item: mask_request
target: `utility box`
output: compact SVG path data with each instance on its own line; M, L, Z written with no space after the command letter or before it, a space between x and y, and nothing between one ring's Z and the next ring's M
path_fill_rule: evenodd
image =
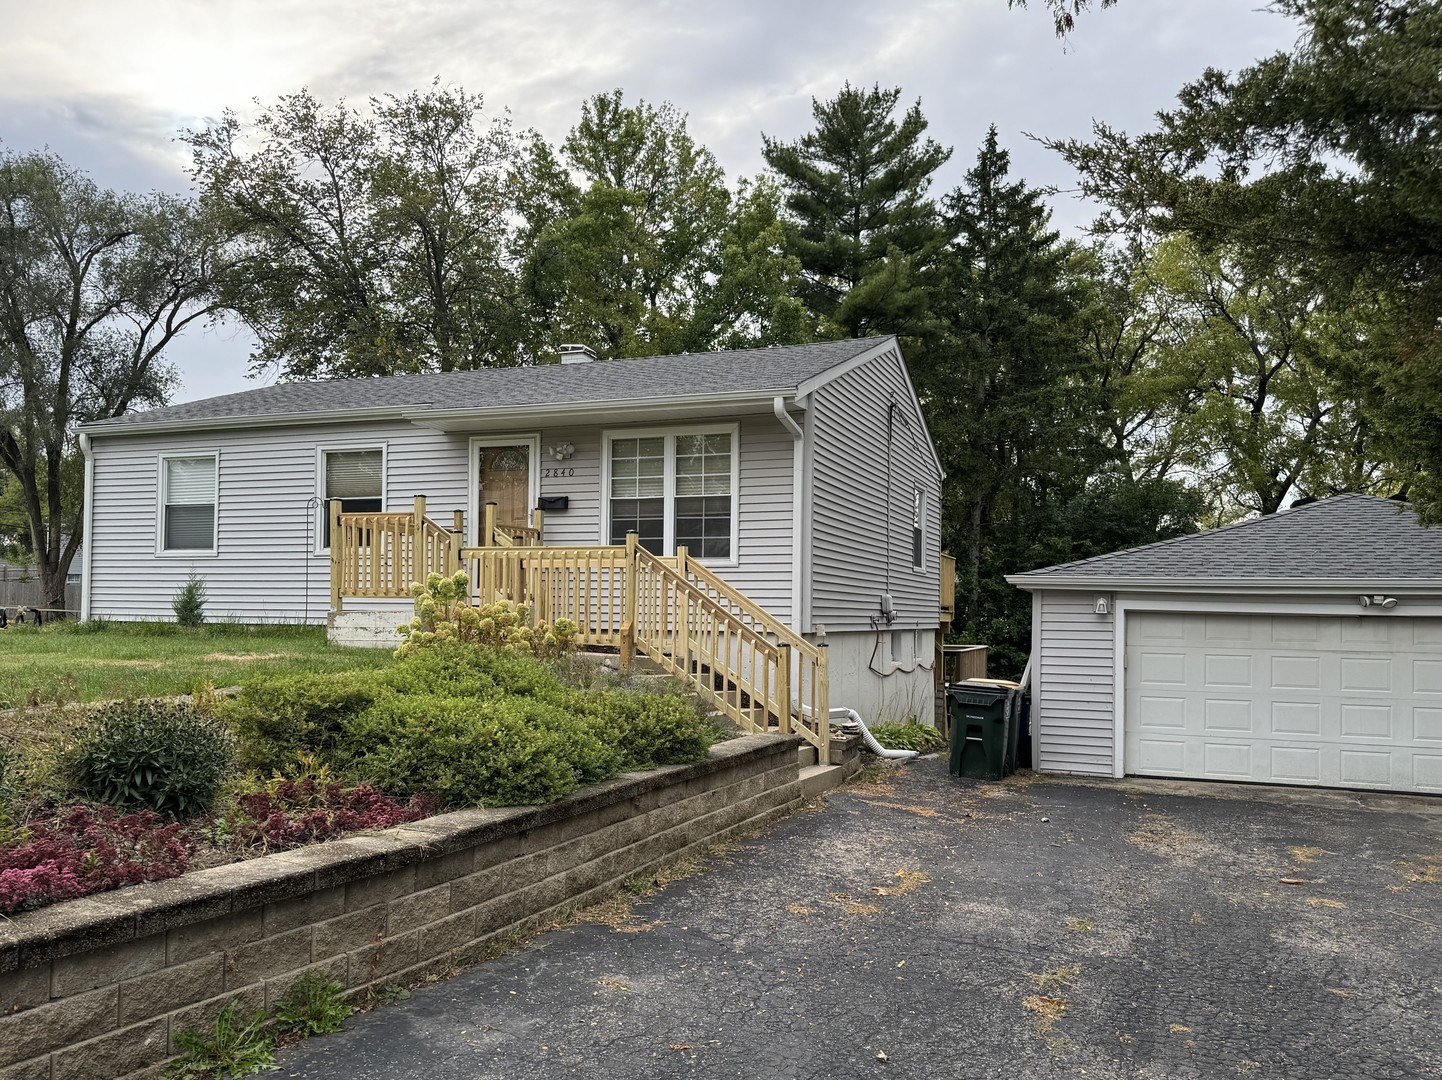
M946 693L948 714L951 730L950 763L949 770L952 775L998 781L1015 770L1020 716L1020 694L1016 685L1002 680L972 680L948 685Z

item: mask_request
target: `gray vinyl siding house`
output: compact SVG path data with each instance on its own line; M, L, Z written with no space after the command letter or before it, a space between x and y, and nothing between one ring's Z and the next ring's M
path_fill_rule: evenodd
M511 443L529 462L528 505L565 498L567 508L545 514L545 545L594 545L618 542L609 517L629 505L616 500L623 465L613 444L665 446L666 524L654 541L658 554L671 554L682 531L676 441L688 434L710 434L733 460L729 494L731 536L708 541L726 554L707 558L694 543L690 553L774 616L809 638L829 645L833 705L853 707L865 717L931 715L933 657L939 624L939 519L941 471L895 338L879 338L780 348L321 383L290 383L127 416L84 428L88 516L83 618L169 619L171 597L192 572L206 580L210 618L325 624L330 613L330 565L325 543L328 463L354 453L379 463L375 510L406 511L423 494L429 515L446 522L459 510L468 544L476 544L483 499L478 461L486 448ZM198 519L204 548L173 546L171 531ZM393 618L396 602L369 604ZM706 513L722 513L713 494Z
M1008 577L1033 597L1031 684L1034 766L1042 770L1116 777L1131 775L1442 794L1442 528L1424 527L1408 504L1351 493L1301 504L1280 513L1160 543Z

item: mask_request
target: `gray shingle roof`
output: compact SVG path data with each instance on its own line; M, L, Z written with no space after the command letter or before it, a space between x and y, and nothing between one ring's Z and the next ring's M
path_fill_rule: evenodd
M1029 588L1047 585L1048 580L1121 584L1127 580L1164 581L1188 584L1259 580L1305 583L1316 581L1442 582L1442 528L1424 527L1408 504L1361 494L1346 494L1210 531L1011 576L1009 580Z
M759 394L793 392L808 380L883 343L884 337L771 348L723 351L607 361L348 380L292 382L130 414L94 426L109 429L191 422L428 406L451 409L618 402L667 397L699 397L751 392Z

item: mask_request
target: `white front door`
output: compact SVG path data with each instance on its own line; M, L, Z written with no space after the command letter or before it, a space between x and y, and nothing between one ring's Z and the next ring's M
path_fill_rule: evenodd
M1127 615L1124 771L1133 774L1442 793L1442 619L1371 615L1321 617L1136 612Z

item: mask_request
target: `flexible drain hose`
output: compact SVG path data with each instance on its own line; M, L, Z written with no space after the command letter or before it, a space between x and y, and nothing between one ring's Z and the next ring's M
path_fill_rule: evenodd
M848 707L834 707L829 710L829 719L834 720L845 720L856 724L868 749L874 754L890 760L911 760L919 755L919 751L891 749L882 746L875 738L858 713ZM802 704L800 711L805 716L811 716L811 710Z

